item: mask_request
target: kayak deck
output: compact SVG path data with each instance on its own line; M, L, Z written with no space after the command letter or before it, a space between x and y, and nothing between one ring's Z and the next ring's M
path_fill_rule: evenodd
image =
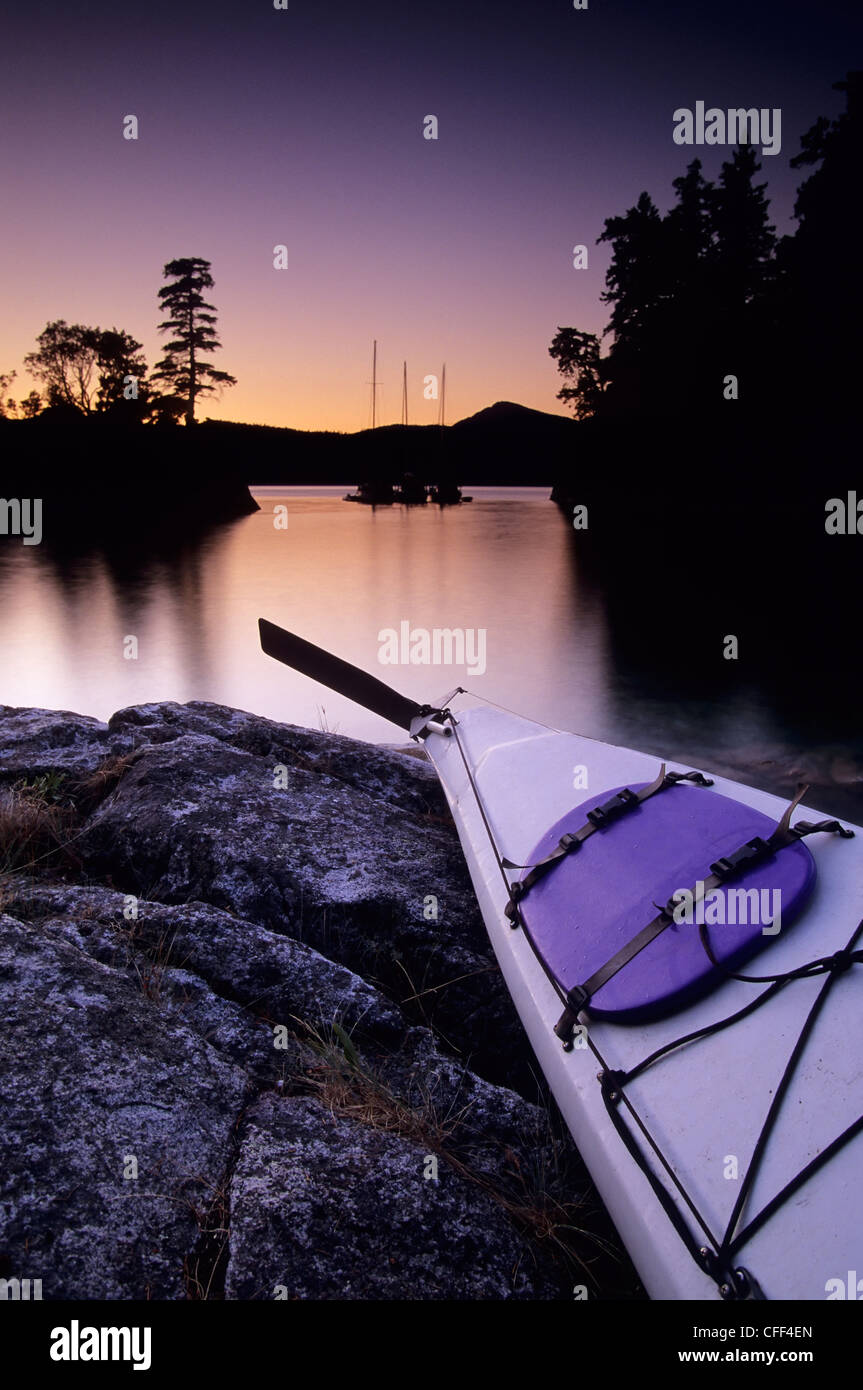
M598 1057L606 1070L627 1071L659 1047L738 1011L766 987L731 979L670 1017L634 1024L588 1019L589 1044L566 1053L552 1030L562 1004L523 930L513 930L504 914L509 892L488 832L501 856L524 865L578 800L575 784L599 792L654 780L658 758L553 730L493 707L455 709L459 739L431 732L424 741L449 800L496 957L544 1073L588 1167L652 1298L717 1298L717 1285L695 1263L611 1123L597 1079ZM700 1217L714 1245L724 1232L772 1097L824 976L796 980L763 1007L724 1031L678 1049L626 1086L626 1096L697 1212L697 1218L649 1148L649 1160L698 1238ZM850 970L836 980L789 1086L743 1215L743 1225L863 1111L860 971ZM824 1299L827 1281L857 1267L863 1245L863 1212L856 1197L863 1156L863 1135L855 1137L788 1200L748 1241L738 1257L768 1298ZM863 912L863 836L851 840L820 836L807 842L818 869L817 884L794 929L774 936L748 969L755 975L774 975L844 948ZM778 822L787 806L777 797L716 777L715 790ZM575 865L567 892L577 893Z
M594 827L588 819L599 801L610 801L625 789L617 786L581 804L555 824L530 854L533 864L553 852L563 836L591 826L577 853L564 856L518 900L521 921L539 956L566 991L590 979L645 928L681 889L693 894L709 877L712 864L757 838L768 839L776 823L761 812L715 792L679 784L641 804L631 800L625 812L606 826ZM610 1018L619 1023L641 1021L681 1008L715 986L718 973L706 953L697 928L699 918L714 918L708 937L717 960L737 970L766 945L770 936L788 928L803 909L816 881L814 862L806 844L799 842L736 875L728 885L718 886L698 910L688 910L692 922L672 920L631 960L595 990L590 1006L594 1018ZM629 791L641 792L647 784L634 784ZM531 882L526 871L519 880Z

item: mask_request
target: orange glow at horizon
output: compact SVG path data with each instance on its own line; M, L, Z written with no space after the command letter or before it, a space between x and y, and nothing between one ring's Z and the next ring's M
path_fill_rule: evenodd
M288 334L277 321L244 302L233 302L227 277L213 264L217 285L211 293L216 309L222 350L212 354L213 365L237 376L237 385L198 399L195 417L291 428L351 433L371 427L372 334L365 342L351 322L350 338L334 345L312 320L294 324ZM546 349L557 327L552 315L536 327L535 341L525 340L524 315L515 312L509 325L501 320L474 328L466 340L463 321L448 334L437 321L426 335L421 324L390 324L388 337L378 336L377 424L401 422L402 364L407 360L409 424L437 424L439 399L426 397L426 379L434 374L440 387L441 368L446 361L446 423L451 424L504 399L552 414L569 414L555 395L562 382ZM35 350L38 333L53 319L126 329L142 344L150 373L164 350L161 337L150 326L158 318L153 296L161 281L153 274L151 284L115 297L101 285L85 296L78 287L46 286L34 295L15 285L6 298L4 322L0 328L0 372L17 372L8 394L18 401L43 385L24 368L24 354ZM397 317L391 308L380 319ZM366 316L355 309L351 320Z

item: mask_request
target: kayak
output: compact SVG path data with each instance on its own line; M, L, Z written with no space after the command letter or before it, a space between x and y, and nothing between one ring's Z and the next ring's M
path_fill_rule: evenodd
M549 1087L649 1295L658 1300L863 1298L863 1206L857 1198L863 1163L863 829L710 773L544 725L458 690L437 704L421 705L319 648L261 619L263 651L395 722L423 745L445 791L495 956Z

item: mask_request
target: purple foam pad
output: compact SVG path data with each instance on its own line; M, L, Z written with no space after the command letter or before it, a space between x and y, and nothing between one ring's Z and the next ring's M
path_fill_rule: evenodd
M588 838L579 850L560 861L529 889L520 905L524 926L549 971L566 990L584 982L647 925L678 889L695 890L696 882L710 877L710 865L756 836L768 839L777 822L746 805L708 789L677 785L662 791ZM693 1001L724 979L705 955L697 924L672 923L595 994L590 1013L624 1022L660 1017ZM782 934L800 912L815 885L815 863L806 846L797 841L714 891L724 896L725 925L708 925L709 938L716 959L732 970L778 937L763 933L759 899L759 921L730 924L730 890L767 890L764 904L772 915L778 889ZM532 864L552 851L564 833L578 830L587 820L587 813L623 789L618 787L591 797L552 826L529 857ZM755 973L770 974L769 960ZM635 783L630 789L640 791L647 783ZM749 898L747 916L755 915Z

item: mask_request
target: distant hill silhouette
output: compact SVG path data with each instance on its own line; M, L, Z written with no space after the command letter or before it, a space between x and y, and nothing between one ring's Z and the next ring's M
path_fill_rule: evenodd
M247 488L252 484L296 485L336 484L352 488L362 483L398 482L407 473L423 484L548 485L570 474L578 425L566 417L550 415L509 402L500 402L451 426L390 425L349 434L231 423L208 420L193 427L126 424L101 416L85 417L73 408L55 407L30 420L0 419L0 449L4 458L4 496L42 498L45 505L46 542L67 544L90 543L149 546L159 536L188 535L257 510Z
M208 421L198 429L208 432L222 455L229 440L237 442L246 482L260 484L350 484L397 479L407 471L427 482L452 481L469 485L551 485L571 463L578 426L573 420L508 402L499 402L450 426L424 425L389 425L348 434Z

